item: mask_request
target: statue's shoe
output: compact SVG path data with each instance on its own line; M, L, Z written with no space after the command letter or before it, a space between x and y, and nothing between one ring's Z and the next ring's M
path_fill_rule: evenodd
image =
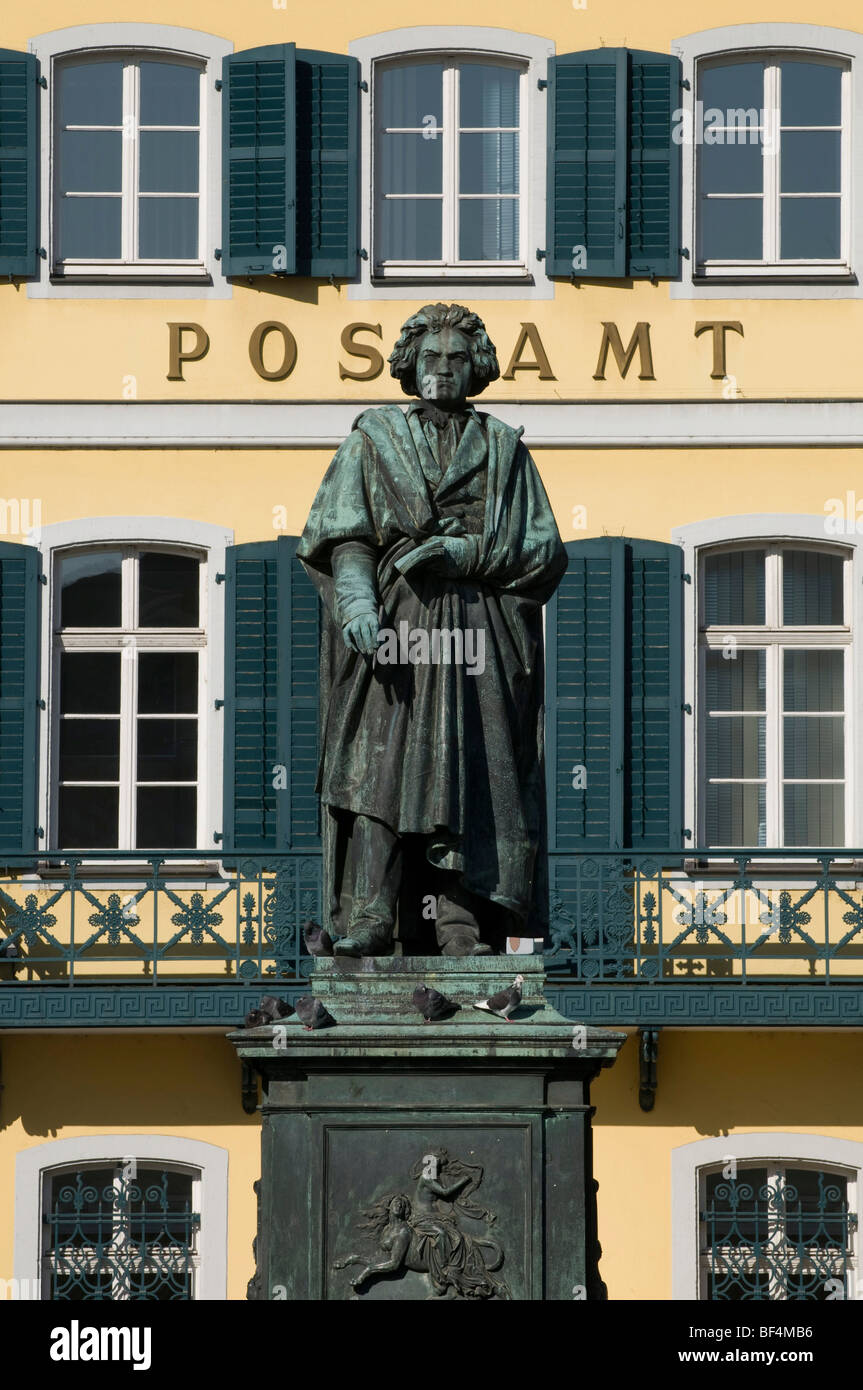
M354 937L349 936L334 940L332 953L336 956L344 956L356 958L372 956L388 956L393 954L392 943L369 937Z
M489 944L478 941L472 936L459 936L451 937L442 948L442 955L447 956L463 957L494 954L493 948Z

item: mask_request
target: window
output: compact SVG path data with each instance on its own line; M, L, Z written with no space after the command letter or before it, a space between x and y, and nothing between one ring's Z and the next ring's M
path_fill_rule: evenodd
M376 269L383 274L419 267L462 268L521 267L523 262L522 129L524 67L511 61L434 55L383 67L376 75L374 92L375 156L374 172L375 200L374 244Z
M762 1162L739 1164L726 1162L721 1168L701 1170L699 1184L699 1298L715 1301L812 1300L847 1299L856 1297L856 1172L824 1168L813 1164Z
M851 657L851 559L846 550L777 542L708 550L702 561L700 581L700 652L699 669L701 745L701 844L726 847L777 846L842 846L851 832L849 783L851 768L848 722Z
M56 558L54 632L55 783L56 789L54 842L58 848L192 848L198 843L200 802L198 793L206 647L205 619L205 566L199 554L172 548L117 546L67 549Z
M846 62L821 55L778 53L740 53L698 63L696 121L697 271L703 275L775 273L816 275L847 274L849 261L850 67Z
M70 60L57 67L55 102L55 219L54 268L59 271L124 269L148 272L201 265L201 66L181 60L108 54Z
M201 1199L198 1171L137 1164L133 1159L106 1165L51 1170L43 1176L43 1199L41 1293L44 1299L56 1301L194 1300L200 1262L199 1242Z

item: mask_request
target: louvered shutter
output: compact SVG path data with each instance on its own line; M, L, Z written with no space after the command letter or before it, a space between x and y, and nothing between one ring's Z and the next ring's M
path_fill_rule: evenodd
M547 609L547 771L549 795L549 847L553 852L678 847L682 841L682 553L678 547L648 541L603 538L568 543L569 567Z
M38 194L39 64L32 54L0 48L0 275L30 277L38 276Z
M40 584L40 555L34 547L0 541L0 851L30 852L37 847L36 825L38 678Z
M227 276L273 274L277 268L290 275L296 270L295 44L281 44L248 50L225 58L222 66L223 100L223 191L222 272Z
M548 146L546 267L548 275L620 277L626 274L625 214L627 170L626 147L626 102L627 62L625 49L602 49L554 57L548 63ZM587 259L582 269L574 270L575 257L582 247Z
M681 146L673 138L675 110L679 109L682 67L678 57L632 50L629 55L629 99L628 248L629 274L633 276L678 276L680 264L680 167Z
M318 596L296 556L297 538L284 538L232 547L227 551L226 587L225 795L224 840L227 850L256 851L319 848L319 810L315 787L318 751L318 671L320 628Z
M355 276L358 254L359 102L360 67L355 58L323 52L300 50L296 53L297 191L296 274L313 276Z

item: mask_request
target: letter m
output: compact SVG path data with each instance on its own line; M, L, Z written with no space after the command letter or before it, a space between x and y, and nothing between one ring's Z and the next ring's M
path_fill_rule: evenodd
M638 349L640 367L638 376L642 380L655 380L649 331L650 327L649 323L641 321L637 323L628 346L624 349L620 333L615 323L602 321L603 333L594 380L604 380L609 347L613 354L621 377L625 378L636 351Z

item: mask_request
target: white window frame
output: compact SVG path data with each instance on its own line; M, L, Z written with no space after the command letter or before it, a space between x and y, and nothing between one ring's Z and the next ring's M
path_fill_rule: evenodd
M215 252L221 244L221 98L215 84L221 80L221 60L234 50L233 42L195 30L155 24L110 23L80 26L48 32L29 41L28 48L39 60L45 85L40 94L40 228L41 248L39 281L28 282L28 296L39 298L230 298L233 290L221 271ZM199 220L199 259L193 262L114 262L80 261L57 265L55 236L58 162L54 156L57 67L71 61L119 57L185 63L201 69ZM132 168L137 141L124 141L124 187L134 182ZM133 102L134 80L124 77L124 102ZM124 250L131 250L131 232L124 230ZM131 208L123 208L127 221L132 215Z
M851 157L850 126L851 96L851 70L847 60L819 53L756 50L700 60L696 68L696 84L705 69L715 69L752 58L766 65L762 91L763 111L768 121L767 127L758 129L763 166L762 205L764 256L759 260L718 259L703 261L699 258L700 218L706 215L709 201L752 200L752 193L712 194L710 200L703 198L697 182L693 236L696 276L700 278L757 277L769 273L771 277L845 277L849 276ZM791 56L838 68L841 72L840 247L840 256L834 259L780 259L780 181L782 130L799 128L779 125L781 75L779 64ZM781 196L811 198L836 196L814 193L810 194L785 194ZM696 180L700 166L698 150L705 148L696 144ZM836 129L832 127L807 127L804 129ZM752 139L748 126L743 134Z
M519 142L518 167L518 195L464 195L459 192L459 169L460 135L466 128L461 125L461 66L477 61L477 55L455 51L433 55L443 64L442 85L442 194L394 194L385 196L398 201L422 200L442 204L442 256L440 261L399 260L381 261L376 257L375 199L372 210L372 274L379 279L396 279L428 269L448 279L454 275L504 276L508 273L524 273L526 268L524 255L517 260L462 260L458 257L459 205L467 197L489 202L492 196L518 202L518 243L523 253L527 234L526 199L527 168L525 154L529 144L529 129L525 118L527 110L527 68L517 60L499 57L494 59L498 66L518 71L519 126L482 129L517 130ZM375 83L379 72L396 70L417 60L418 54L377 65ZM376 140L372 177L374 186L380 150L379 138L382 133L374 120L375 92L373 88L372 107ZM388 130L405 130L409 128L392 127Z
M394 30L352 41L348 51L360 61L363 95L361 147L361 244L366 254L361 260L359 277L348 285L348 299L403 299L409 285L469 288L473 299L552 299L555 291L536 252L545 245L546 131L547 95L537 84L547 79L547 61L555 52L552 41L504 29L467 26L421 26ZM376 65L423 58L457 62L496 62L518 64L523 70L520 98L520 259L518 263L483 262L467 263L393 263L377 269L374 265L373 217L375 196L373 185L374 134L373 110ZM444 187L455 188L456 169L444 169Z
M40 722L39 824L45 833L39 842L43 848L56 847L57 833L56 774L58 750L59 662L55 661L55 616L59 614L56 556L61 553L98 548L172 549L202 556L202 626L206 636L206 658L202 663L199 700L198 849L217 848L216 834L222 832L223 710L215 705L224 698L224 658L225 620L224 585L216 577L225 572L227 547L234 542L233 532L227 528L182 519L134 517L103 517L43 526L38 536L46 585L43 589L40 692L45 712ZM116 644L116 635L105 629L108 642ZM147 851L133 851L136 856Z
M696 782L697 802L697 844L706 844L706 732L708 721L706 705L706 660L709 650L722 651L729 636L733 636L739 650L765 651L765 712L766 765L764 779L723 778L711 780L739 785L749 782L765 783L766 848L782 848L780 826L784 834L783 790L790 780L796 783L810 781L842 783L844 790L845 843L854 844L848 812L854 804L854 728L853 711L854 633L850 618L853 607L853 563L850 551L841 545L822 542L757 538L749 541L731 541L699 548L699 575L695 582L698 611L698 720L700 728ZM784 707L782 701L782 651L795 648L844 651L844 704L840 715L844 720L844 776L840 779L785 779L783 763ZM835 555L843 560L843 614L848 621L838 626L804 627L780 626L781 609L780 552L789 548ZM765 549L765 624L756 626L704 627L702 580L704 560L710 555ZM746 717L761 717L754 712Z
M227 1299L227 1245L228 1151L209 1143L173 1135L149 1134L79 1136L31 1146L16 1155L15 1186L14 1276L26 1297L33 1298L40 1285L42 1262L42 1214L51 1178L57 1169L68 1170L86 1166L112 1165L134 1159L137 1163L198 1172L196 1208L201 1217L193 1302Z
M842 172L843 204L842 262L711 264L703 270L698 267L696 147L691 138L682 143L682 195L684 256L679 280L670 282L671 299L808 299L863 298L863 181L853 168L853 153L863 138L863 81L858 80L863 64L863 33L818 25L769 22L725 26L693 33L672 41L671 52L681 59L683 86L680 109L683 130L695 131L695 104L698 97L698 66L708 60L781 57L840 63L849 69L844 82Z
M856 1270L863 1213L860 1209L863 1175L863 1143L824 1135L778 1132L755 1132L714 1137L677 1146L671 1152L672 1291L673 1301L692 1301L703 1297L700 1275L701 1258L699 1220L702 1174L733 1159L740 1163L767 1166L810 1166L828 1170L840 1170L848 1180L849 1206L858 1217L854 1263ZM850 1290L852 1299L863 1294L858 1281L858 1288Z
M720 546L734 550L749 542L795 544L826 550L832 547L848 552L846 610L852 628L849 647L851 667L846 689L846 778L845 845L854 846L863 826L863 779L856 773L858 731L863 728L863 673L860 669L863 647L859 637L863 620L863 554L854 516L843 530L836 530L834 515L754 514L709 519L674 529L670 539L684 550L684 571L692 581L684 585L684 703L692 712L685 717L684 769L685 825L693 834L686 844L694 847L702 844L698 779L703 762L699 757L703 739L703 717L698 698L701 688L698 679L702 645L699 632L701 559L706 550ZM801 861L800 851L793 851L795 864Z

